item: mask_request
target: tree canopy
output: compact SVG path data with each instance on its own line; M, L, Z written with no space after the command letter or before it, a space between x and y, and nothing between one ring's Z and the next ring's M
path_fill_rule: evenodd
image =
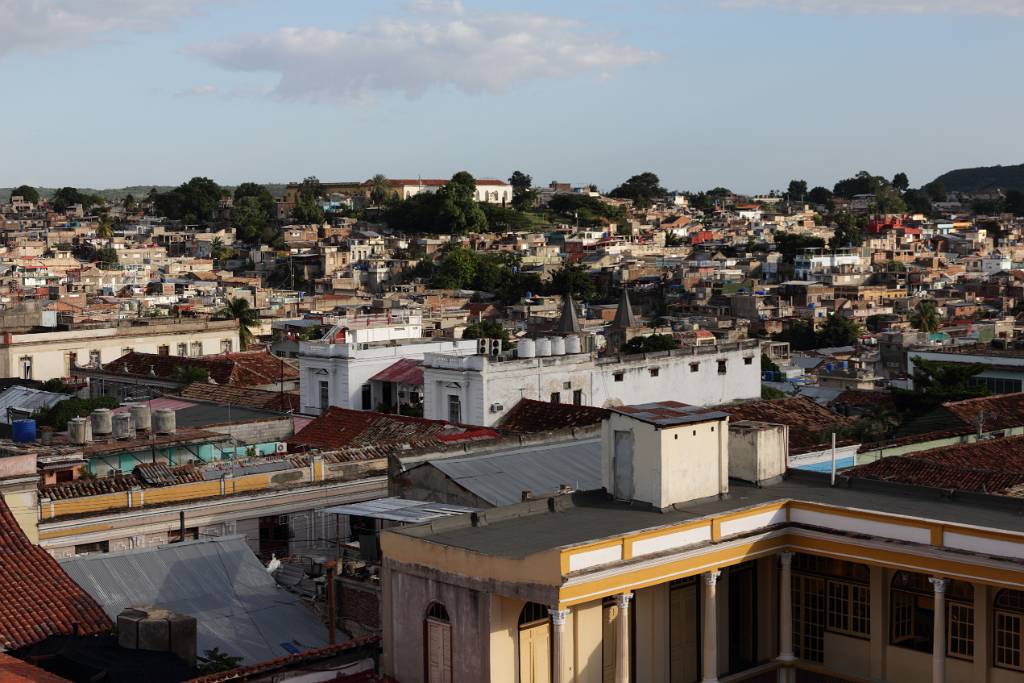
M673 336L668 334L654 334L647 336L642 336L634 337L622 345L620 351L627 354L638 353L649 353L672 350L680 347L680 341Z
M549 202L548 207L551 212L584 227L595 226L602 226L623 221L626 217L626 211L621 207L614 206L598 198L583 194L573 193L558 193L553 196Z
M460 234L485 231L488 226L487 215L475 199L476 181L472 175L464 171L455 174L447 184L435 193L424 192L393 204L383 213L383 220L391 227L398 230L413 232Z
M803 201L808 193L808 183L804 180L798 180L794 179L789 182L788 188L785 194L787 199L791 201Z
M11 192L11 197L20 196L26 201L36 204L39 203L40 196L36 188L28 185L21 185L14 188Z
M97 196L84 193L73 187L66 186L57 190L49 200L51 207L58 212L62 212L76 204L81 204L85 210L95 205L103 203L103 199Z
M622 199L631 199L635 207L642 208L648 207L657 200L664 198L667 192L660 184L658 176L652 172L646 172L633 176L610 192L609 196Z
M158 213L173 220L180 220L186 223L202 223L214 220L219 203L224 193L217 183L207 177L195 177L172 190L157 194L154 199L155 208Z
M467 326L463 332L462 339L499 339L507 343L510 339L507 331L499 322L491 320L482 320Z

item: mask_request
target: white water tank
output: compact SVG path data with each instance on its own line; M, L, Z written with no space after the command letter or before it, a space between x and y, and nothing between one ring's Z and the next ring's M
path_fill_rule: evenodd
M131 406L130 411L133 420L134 428L137 430L149 431L152 425L151 412L148 404L140 403Z
M536 340L535 344L536 352L536 356L541 357L546 357L551 355L551 342L549 338L541 337Z
M120 440L135 438L135 431L132 416L130 412L116 413L113 417L113 437Z
M81 417L74 417L68 423L68 429L70 441L74 444L81 445L89 443L92 439L91 426L91 422L85 418Z
M97 408L92 411L91 416L91 421L92 433L97 436L107 436L111 434L112 430L112 414L109 408Z
M534 358L536 355L536 346L534 340L527 338L523 338L518 341L517 350L517 356L520 358Z
M550 337L551 347L551 352L553 356L562 356L566 354L566 347L565 340L561 337Z
M153 414L154 432L158 434L174 434L176 430L176 412L172 409L165 408L155 410Z
M578 354L582 352L582 344L579 335L568 335L565 339L565 350L567 354Z

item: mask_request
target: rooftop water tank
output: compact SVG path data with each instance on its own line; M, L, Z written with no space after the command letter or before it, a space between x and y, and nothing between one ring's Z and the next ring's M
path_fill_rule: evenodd
M546 357L551 355L551 342L549 338L543 337L537 339L535 343L536 353L537 357Z
M109 408L97 408L92 411L91 416L91 421L92 433L97 436L106 436L112 434L112 414Z
M518 341L517 350L517 354L519 358L534 358L536 355L536 346L534 340L527 338L523 338Z
M562 356L566 354L566 349L565 340L561 337L550 337L551 347L551 354L554 356Z
M579 335L568 335L565 339L565 350L567 354L578 354L582 352L582 344Z
M68 430L71 443L81 445L92 442L91 422L85 418L81 417L74 417L68 423Z
M172 409L165 408L155 410L153 414L153 431L157 434L174 434L176 430L176 412Z
M150 431L152 422L151 417L150 405L143 403L131 405L130 411L133 421L135 430Z
M20 420L14 420L11 425L12 429L12 438L15 443L28 443L36 441L36 421L32 419L24 419Z
M135 437L135 431L132 416L128 411L121 413L116 413L113 417L113 437L120 440L131 439Z

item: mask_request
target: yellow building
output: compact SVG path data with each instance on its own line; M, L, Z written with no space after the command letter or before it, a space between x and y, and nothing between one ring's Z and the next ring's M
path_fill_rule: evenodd
M604 426L604 491L570 493L388 531L382 535L384 670L403 682L491 681L505 683L759 681L913 681L1001 683L1024 680L1024 525L1018 500L950 497L882 483L842 479L832 487L827 475L791 471L781 478L778 440L787 438L783 427L758 423L729 424L726 415L667 403L617 409Z

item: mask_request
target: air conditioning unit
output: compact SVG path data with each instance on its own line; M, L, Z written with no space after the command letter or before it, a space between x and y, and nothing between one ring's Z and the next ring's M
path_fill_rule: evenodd
M108 471L106 476L110 477L114 477L119 476L122 474L122 470L118 469L112 469Z
M275 445L275 453L282 454L287 452L287 444L283 442L277 442Z
M503 412L504 408L503 404L497 403L493 403L490 407L490 413L498 413Z

